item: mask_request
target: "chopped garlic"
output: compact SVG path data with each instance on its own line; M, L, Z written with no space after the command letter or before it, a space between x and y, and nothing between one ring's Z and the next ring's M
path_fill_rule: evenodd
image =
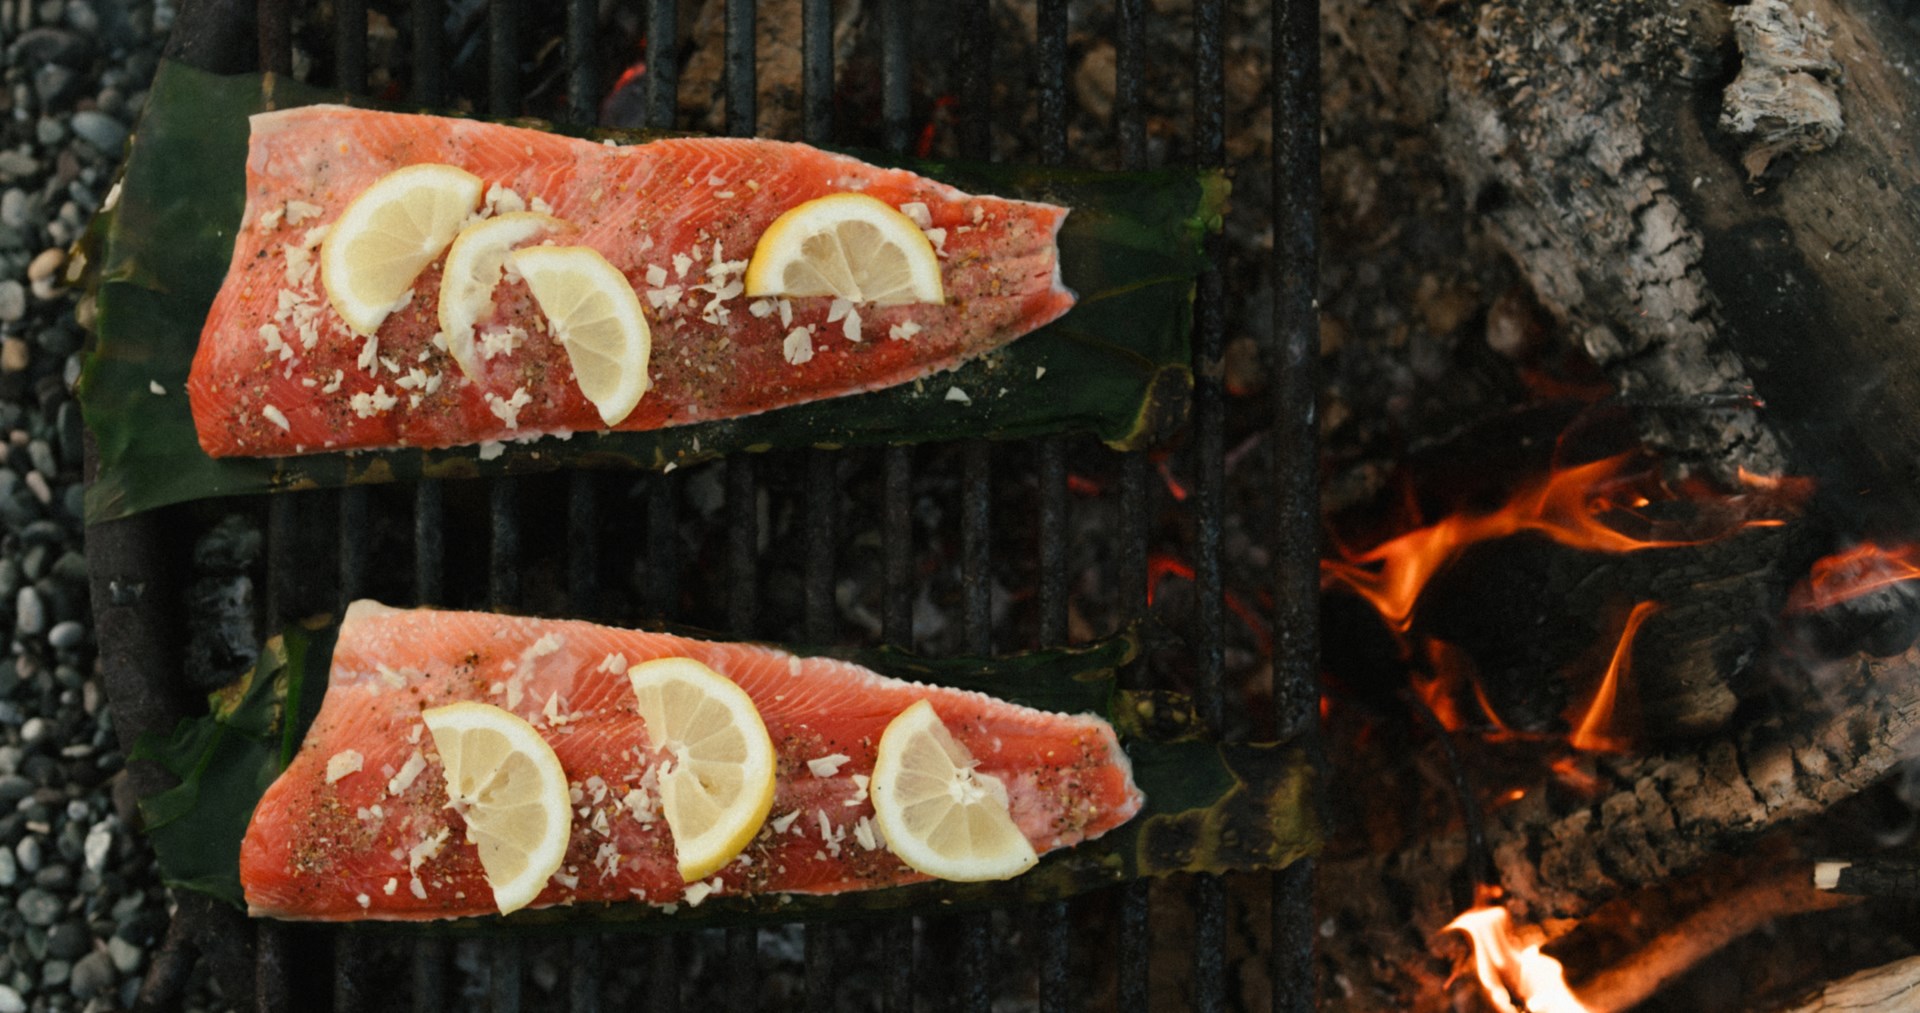
M507 429L518 429L518 414L521 409L531 402L532 398L523 387L518 387L510 398L502 398L496 394L490 393L486 394L486 401L491 412L504 423Z
M684 277L692 265L694 259L686 254L676 253L672 257L676 277Z
M1046 366L1037 366L1034 379L1038 380L1045 376L1046 370Z
M800 815L800 811L796 810L787 813L770 821L770 825L774 833L778 834L787 832L793 826Z
M348 749L335 754L328 759L325 782L331 784L363 769L364 763L363 755L356 750Z
M776 304L772 299L757 299L748 305L748 309L751 315L756 318L764 318L772 314L776 308Z
M869 817L863 816L854 824L853 833L856 841L864 850L869 851L877 850L880 846L875 826Z
M628 666L624 654L616 652L608 655L604 658L597 670L601 672L612 674L618 674L625 671Z
M422 840L407 851L408 869L417 876L418 870L424 863L437 857L449 836L450 830L444 826L433 837Z
M909 202L899 205L899 211L923 230L931 228L931 217L927 205L922 202Z
M285 206L285 223L290 226L297 225L307 219L317 217L324 212L320 206L296 199L288 201Z
M383 893L388 896L392 896L396 893L398 885L398 881L396 877L390 877L383 887Z
M947 256L944 245L947 237L947 229L927 229L924 233L929 241L934 247L938 256Z
M149 391L156 396L164 396L166 392L165 388L158 382L150 380L149 385Z
M843 336L850 342L857 343L861 341L861 319L857 310L850 310L843 323Z
M667 278L667 272L665 268L659 265L650 265L646 268L645 277L647 284L657 288L665 285Z
M835 297L830 304L827 322L832 323L842 320L853 308L853 303L845 298Z
M920 325L912 321L905 321L890 326L889 337L894 340L908 340L912 338L924 329Z
M834 753L826 756L815 758L807 761L808 768L815 777L825 778L834 776L842 765L850 761L851 757L842 753Z
M427 896L423 882L416 876L411 879L409 887L411 893L418 899L424 900Z
M719 891L722 883L720 877L715 877L711 882L698 881L685 887L685 899L689 907L696 907L709 896Z
M267 404L262 407L262 415L284 431L290 431L290 423L286 416L275 405Z
M800 365L810 361L814 354L811 339L811 327L796 327L785 337L783 351L786 361L793 365Z
M388 784L388 792L392 795L400 795L409 789L426 765L426 761L420 750L416 748Z
M966 392L957 386L950 386L945 396L945 400L952 402L959 402L965 404L971 404L971 399Z

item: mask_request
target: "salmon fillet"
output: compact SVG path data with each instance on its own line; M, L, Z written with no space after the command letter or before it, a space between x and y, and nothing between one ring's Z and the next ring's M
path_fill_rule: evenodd
M411 300L385 320L371 340L353 334L329 305L315 262L324 230L360 192L390 171L416 163L446 163L474 172L489 186L491 210L542 209L578 227L556 241L592 247L623 273L639 296L653 333L652 388L617 429L644 430L738 416L901 384L979 357L1061 316L1074 302L1061 283L1056 234L1068 210L1051 205L972 195L903 170L889 170L799 144L753 139L671 139L619 147L486 122L319 105L252 116L245 206L229 270L205 322L187 386L200 444L212 456L278 456L354 448L439 447L604 429L523 282L509 278L495 292L495 314L480 324L513 336L516 348L487 360L476 379L468 379L436 339L440 260L416 279ZM946 303L858 307L842 317L827 296L758 305L740 293L740 275L763 230L781 213L807 200L844 191L862 192L917 217L940 252Z
M759 645L720 643L564 621L433 610L399 610L362 600L346 610L324 702L297 755L258 803L242 845L239 875L251 914L281 918L422 920L494 913L492 894L459 815L447 806L443 769L420 711L462 699L491 703L525 718L551 743L570 781L575 813L566 860L531 907L623 900L673 905L717 894L827 894L925 881L886 850L865 793L878 739L890 720L919 699L927 699L984 772L1004 782L1016 824L1040 854L1100 836L1136 815L1144 802L1111 727L1100 718L1042 712L979 694L886 678L849 662L795 655ZM634 663L669 656L692 657L730 678L751 696L775 745L779 764L771 817L741 855L689 895L678 873L670 834L658 808L656 764L662 757L649 743L625 672ZM360 768L329 783L329 763L352 750Z

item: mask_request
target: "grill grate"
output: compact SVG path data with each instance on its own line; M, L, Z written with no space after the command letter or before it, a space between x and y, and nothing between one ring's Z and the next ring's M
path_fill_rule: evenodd
M1317 711L1315 391L1318 137L1318 0L1286 0L1273 11L1274 312L1274 725L1310 734ZM992 974L996 934L1031 929L1040 1009L1067 1010L1090 985L1073 977L1071 915L1085 900L1010 911L803 928L807 1009L837 1008L835 952L851 941L883 954L881 996L890 1011L949 996L967 1011L988 1011L997 993L1036 985ZM267 506L268 617L273 624L349 601L368 590L372 529L397 525L413 534L412 596L423 605L449 600L449 486L425 479L403 497L355 486L336 493L274 496ZM1069 520L1066 437L1033 441L1039 545L994 544L993 491L1027 455L980 440L960 445L961 633L967 651L988 654L995 646L990 573L997 554L1037 552L1039 646L1068 642ZM872 452L805 451L796 459L803 482L803 634L820 644L835 640L836 535L846 470L878 461L882 640L903 648L913 641L915 451L895 446ZM1228 296L1217 238L1197 298L1192 455L1199 713L1216 732L1226 727L1224 607L1225 401L1221 372ZM153 549L161 536L152 516L92 528L102 665L122 735L172 724L181 711L163 607L124 589L167 576ZM564 591L573 615L607 619L600 533L614 512L603 475L581 472L549 485L510 476L485 483L486 602L507 609L524 602L523 533L564 531ZM304 983L330 979L335 1009L394 1005L367 986L396 954L394 940L267 922L255 923L254 1001L263 1010L310 1008L318 999ZM752 455L725 461L724 558L727 631L742 637L761 635L758 562L764 470ZM1312 1009L1311 860L1273 876L1269 966L1276 1010ZM646 618L678 618L682 476L669 472L640 479L644 553L638 607ZM992 156L991 2L963 0L956 7L960 153L979 160ZM1038 156L1050 165L1068 162L1068 0L1038 0L1035 62ZM1226 164L1225 0L1197 0L1194 6L1195 153L1202 166ZM1145 454L1119 455L1119 616L1146 618L1153 477ZM1115 125L1123 168L1146 167L1144 0L1115 0ZM1184 899L1194 917L1192 1006L1214 1011L1229 1006L1227 886L1219 877L1199 876ZM1116 888L1115 995L1121 1009L1149 1007L1152 905L1175 899L1141 881ZM834 140L832 0L802 0L802 135L814 143ZM879 0L882 128L889 148L904 153L911 139L909 0ZM522 0L488 0L486 109L497 116L521 110ZM751 135L755 120L755 3L724 2L726 131ZM646 123L672 128L679 80L677 2L653 0L646 13ZM437 107L450 97L444 0L412 0L411 101ZM599 102L594 0L567 0L565 108L575 121L592 122ZM406 941L413 1009L436 1010L465 1004L453 990L455 945L437 936ZM368 87L367 0L332 0L336 84L361 93ZM487 999L495 1011L522 1007L525 952L520 936L493 936L480 949ZM641 943L650 981L645 1008L675 1012L691 944L667 933ZM607 941L585 934L571 940L565 993L573 1010L599 1010ZM726 930L728 1006L756 1008L760 929ZM293 68L291 4L258 3L258 66L286 74ZM1160 682L1144 658L1122 677L1139 688ZM239 919L213 911L202 934Z

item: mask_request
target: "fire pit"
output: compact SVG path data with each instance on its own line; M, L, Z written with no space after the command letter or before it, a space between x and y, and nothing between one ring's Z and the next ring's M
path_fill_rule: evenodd
M588 473L366 487L158 510L88 530L103 677L123 741L170 726L188 710L187 660L218 656L182 601L212 555L263 590L227 614L262 631L371 593L392 602L496 607L614 621L659 619L802 642L863 641L974 654L1070 642L1157 614L1156 649L1127 676L1136 686L1190 689L1207 726L1230 735L1311 733L1315 714L1316 518L1313 356L1318 47L1316 10L1301 4L1271 15L1273 187L1269 255L1239 239L1219 242L1198 290L1191 434L1176 452L1114 454L1083 438L733 457L695 470L646 476ZM704 126L742 135L789 129L820 144L850 139L978 159L1006 157L1139 168L1169 156L1215 166L1259 151L1228 118L1226 4L1210 0L1168 17L1128 0L1095 31L1071 33L1065 0L1042 0L1031 25L1010 23L988 2L937 8L805 1L796 15L743 2L647 5L645 20L580 1L559 9L499 0L486 8L421 0L402 10L342 0L320 9L206 0L182 5L170 54L210 71L264 69L420 104L583 123L624 116L653 127ZM828 924L647 937L578 935L561 944L564 982L528 973L539 939L398 937L256 922L187 893L142 995L159 1004L178 995L194 959L203 959L226 996L268 1009L461 1006L481 992L495 1010L565 1001L578 1010L642 1000L650 1010L717 1003L748 1009L797 993L811 1010L877 1000L896 1010L922 1002L981 1011L1008 997L1062 1010L1094 995L1129 1010L1180 1002L1220 1010L1242 991L1249 962L1277 1008L1312 1008L1310 860L1272 878L1269 926L1256 933L1229 920L1229 885L1218 876L1128 886L1083 900L870 925ZM1277 336L1269 440L1275 468L1272 634L1243 596L1228 596L1226 340L1256 311L1254 288L1271 274ZM1177 78L1192 123L1173 127L1144 86ZM1271 644L1271 669L1236 647L1247 638ZM135 787L151 792L165 775L134 763ZM1024 61L1017 88L998 74L1012 53ZM246 544L252 530L265 535L257 554L208 550ZM763 30L798 26L798 47ZM714 123L697 116L710 98L725 110Z

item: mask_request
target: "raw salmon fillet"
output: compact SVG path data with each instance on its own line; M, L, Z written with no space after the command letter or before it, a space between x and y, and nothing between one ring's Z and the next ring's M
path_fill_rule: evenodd
M1075 301L1061 283L1056 239L1066 208L969 194L903 170L889 170L799 144L754 139L671 139L618 147L533 130L475 121L321 105L252 116L246 202L229 270L204 325L187 388L200 443L211 456L276 456L350 448L439 447L604 429L523 282L507 279L496 291L493 327L515 336L515 349L487 360L478 381L469 380L436 340L440 260L416 279L412 300L385 320L372 342L351 332L329 305L316 265L323 231L361 191L390 171L419 162L459 165L487 182L493 210L542 209L579 227L554 241L595 248L632 283L653 331L652 388L617 429L644 430L736 416L902 384L981 356L1063 315ZM859 191L917 216L940 252L946 303L857 307L841 317L827 296L758 305L740 293L742 272L762 232L781 213L807 200L843 191Z
M584 623L447 611L394 609L364 600L349 607L341 628L324 703L298 754L260 800L242 845L239 874L251 914L281 918L421 920L494 913L493 897L460 816L447 807L443 770L420 711L458 700L478 700L508 709L532 723L554 747L573 789L575 815L566 860L531 907L587 902L687 903L711 894L832 893L924 881L884 848L865 793L878 739L889 721L917 700L929 699L953 735L1007 788L1012 817L1040 854L1099 836L1132 818L1143 802L1111 727L1100 718L1046 713L974 693L890 679L848 662L796 656L765 646L710 642ZM689 893L677 871L671 837L658 807L656 762L625 671L634 663L671 655L695 658L739 684L754 700L779 754L772 816L740 857ZM349 750L359 754L361 769L328 783L329 762Z

